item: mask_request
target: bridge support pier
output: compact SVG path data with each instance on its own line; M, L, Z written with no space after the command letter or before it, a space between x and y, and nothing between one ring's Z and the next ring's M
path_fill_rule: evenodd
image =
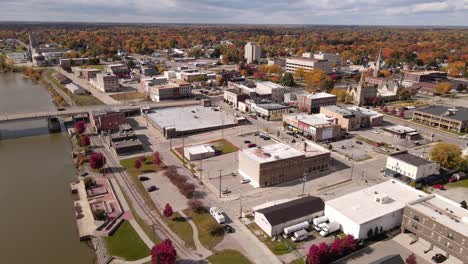
M61 125L59 119L56 117L50 117L48 118L47 119L47 125L49 132L54 133L61 132Z

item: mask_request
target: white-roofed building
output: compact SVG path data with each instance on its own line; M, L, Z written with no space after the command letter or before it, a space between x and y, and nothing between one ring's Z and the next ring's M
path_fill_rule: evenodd
M87 90L86 90L82 88L77 86L76 84L72 83L67 83L69 84L65 84L65 86L72 94L77 95L86 95L88 94Z
M198 145L186 147L184 149L184 156L190 161L199 160L212 157L215 156L215 150L210 145L202 144L203 145Z
M401 225L403 210L408 203L414 202L427 196L427 194L397 180L391 180L331 200L325 202L325 214L330 220L340 223L341 229L344 233L353 235L357 239L367 238L370 233L374 234L376 230L388 231Z

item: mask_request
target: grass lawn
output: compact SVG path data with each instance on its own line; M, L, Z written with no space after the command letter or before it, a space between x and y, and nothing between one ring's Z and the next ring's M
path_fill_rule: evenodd
M140 238L128 221L124 221L118 228L112 236L108 237L104 237L105 244L108 250L111 255L120 257L126 260L131 261L136 260L147 257L150 253L150 249L146 245Z
M248 225L247 226L261 242L262 242L276 255L282 255L290 253L294 250L296 246L300 244L300 243L296 244L288 239L272 241L270 237L265 234L264 231L259 228L255 223L252 223ZM259 234L261 235L256 235Z
M230 142L224 139L221 139L219 140L214 141L207 143L210 144L221 151L223 153L221 154L226 154L238 151L240 149L238 148Z
M304 259L297 259L293 261L288 264L305 264L306 263Z
M465 180L462 180L444 185L444 187L449 188L460 187L464 188L468 188L468 179L463 179Z
M239 252L235 250L225 250L217 252L209 257L208 256L208 261L213 264L248 264L252 263L252 262Z
M191 226L179 213L175 212L174 213L171 219L164 218L165 221L170 228L185 242L188 247L195 249L195 244L193 238L193 231Z
M99 105L103 105L104 103L97 98L92 95L72 95L72 99L75 103L76 104L80 106Z
M83 68L81 69L92 68L97 69L103 71L105 70L105 65L84 65L79 67Z
M192 219L197 227L199 234L199 240L206 248L211 249L223 240L224 236L223 235L217 236L213 236L210 232L210 228L217 223L211 215L207 212L201 213L197 213L189 209L183 210L186 215Z
M142 99L146 99L147 97L145 94L137 92L132 92L128 93L122 93L110 95L110 97L116 100L120 101L129 100Z
M139 159L141 156L139 157L131 158L119 161L128 174L132 176L137 176L142 174L155 172L159 170L160 170L160 166L156 165L153 164L153 155L148 155L147 157L146 155L146 160L139 169L134 169L135 160Z

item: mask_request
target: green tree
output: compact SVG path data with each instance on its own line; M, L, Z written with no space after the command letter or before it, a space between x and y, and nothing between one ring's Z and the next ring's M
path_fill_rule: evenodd
M306 72L305 71L303 68L298 68L294 73L294 77L298 79L303 80L305 77Z
M430 160L440 164L442 167L449 168L455 168L459 166L460 165L461 157L461 152L460 148L456 145L448 143L442 142L437 144L431 149L430 154Z
M465 209L468 209L468 206L466 201L464 200L460 202L460 206Z
M282 85L292 87L296 85L294 79L293 75L290 73L285 73L282 77L280 81Z

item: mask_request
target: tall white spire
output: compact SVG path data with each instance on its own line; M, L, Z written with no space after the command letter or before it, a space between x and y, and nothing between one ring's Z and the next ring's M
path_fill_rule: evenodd
M377 77L379 72L381 68L381 62L382 52L382 48L380 48L377 60L376 59L376 63L373 74L373 77Z

